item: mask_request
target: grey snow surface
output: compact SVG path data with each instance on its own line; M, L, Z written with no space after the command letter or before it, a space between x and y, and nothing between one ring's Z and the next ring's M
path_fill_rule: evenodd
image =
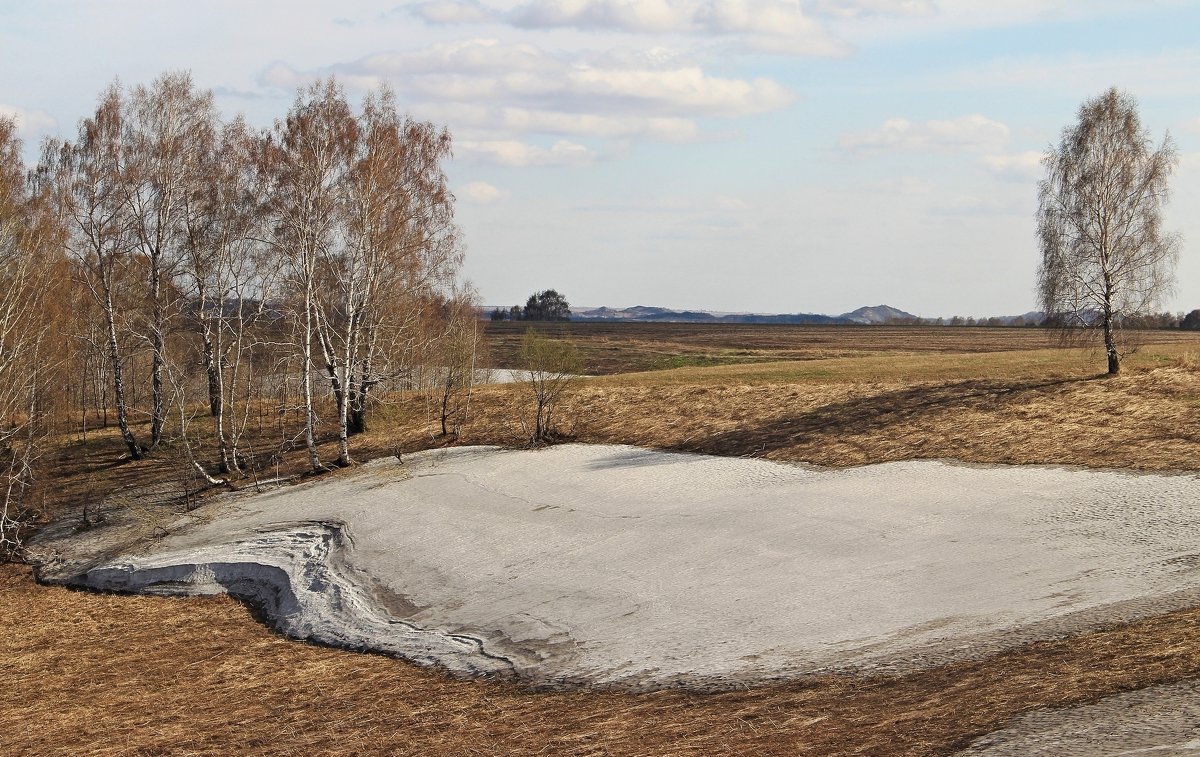
M48 537L35 545L43 578L101 589L184 594L228 592L255 604L281 631L298 638L391 653L460 674L506 676L537 687L607 686L640 690L679 685L716 689L828 671L913 669L1185 606L1200 596L1200 479L1191 475L1158 475L1043 467L971 466L932 461L901 462L839 470L611 446L564 445L534 452L478 447L427 452L263 494L231 496L207 506L205 521L171 529L168 536L108 550L97 548L105 530Z

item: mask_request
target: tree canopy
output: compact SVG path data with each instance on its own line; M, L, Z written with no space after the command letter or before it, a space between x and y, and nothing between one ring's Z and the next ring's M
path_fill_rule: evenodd
M523 309L521 319L531 321L566 321L570 319L570 307L565 297L552 288L531 295Z

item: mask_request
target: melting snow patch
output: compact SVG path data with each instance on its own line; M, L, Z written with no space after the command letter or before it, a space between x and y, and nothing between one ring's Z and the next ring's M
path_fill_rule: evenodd
M227 592L251 602L288 635L343 646L383 651L466 675L505 675L542 687L611 686L640 689L677 685L718 688L830 670L913 668L1183 606L1200 598L1200 478L1041 467L966 466L928 460L837 470L611 446L564 445L534 452L477 447L433 451L368 466L350 474L218 503L219 516L109 558L88 558L104 530L43 540L35 549L61 558L42 567L42 577L101 589L188 594Z

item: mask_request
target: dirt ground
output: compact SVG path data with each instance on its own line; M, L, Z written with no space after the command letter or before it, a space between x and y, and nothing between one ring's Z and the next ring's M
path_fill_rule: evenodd
M1200 677L1200 608L903 677L827 678L716 695L669 691L645 695L533 694L493 681L460 682L395 660L290 642L265 630L246 609L229 599L171 599L98 595L35 585L24 566L0 567L0 754L312 753L823 754L943 754L1036 708L1092 701L1107 694ZM841 465L914 458L954 458L974 462L1044 463L1158 470L1195 470L1200 440L1200 341L1168 331L1129 359L1121 376L1105 378L1096 351L1052 349L1042 331L1017 329L942 329L923 340L916 330L819 329L834 342L799 357L777 339L786 327L759 327L768 346L757 347L750 335L679 350L681 369L580 380L559 413L563 435L572 439ZM140 509L150 530L197 494L178 483L179 465L165 456L125 463L111 430L64 437L48 455L55 462L45 488L47 515L96 518L95 502ZM404 396L380 411L370 433L356 442L360 458L451 443L521 445L526 389L514 386L479 389L458 439L437 437L428 400ZM711 338L712 332L650 332L642 344L634 331L594 373L641 367L687 340ZM1043 340L1014 350L986 341L1004 331ZM604 353L608 332L584 340L575 332L585 355ZM724 359L741 339L755 362ZM717 368L688 367L715 353ZM280 473L303 464L285 459Z

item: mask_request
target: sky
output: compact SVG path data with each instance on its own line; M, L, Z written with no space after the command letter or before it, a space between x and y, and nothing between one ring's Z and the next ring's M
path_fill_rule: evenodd
M1176 312L1200 306L1200 179L1200 3L1168 0L431 0L407 3L187 0L0 1L0 114L16 116L30 162L44 136L70 137L108 83L146 84L166 70L188 69L199 86L213 90L222 113L266 128L286 113L298 86L333 73L356 103L367 90L388 82L405 112L450 128L455 157L447 166L466 250L463 272L488 305L517 305L538 289L556 288L574 305L622 307L640 305L736 312L845 312L863 305L888 304L924 317L1010 315L1033 309L1038 252L1034 220L1041 156L1076 118L1081 103L1114 85L1132 94L1156 143L1169 133L1181 154L1165 225L1184 236L1176 291L1162 306Z

